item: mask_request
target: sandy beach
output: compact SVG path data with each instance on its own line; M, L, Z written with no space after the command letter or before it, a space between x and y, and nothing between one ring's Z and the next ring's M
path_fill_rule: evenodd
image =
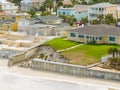
M112 81L97 79L84 77L69 75L63 74L52 72L47 71L35 70L27 68L18 67L16 66L9 68L7 66L7 60L0 60L0 68L2 67L6 67L7 69L5 70L8 75L19 76L28 77L32 78L31 77L49 80L63 82L71 83L87 86L89 86L101 88L109 88L104 90L120 90L120 82L118 81ZM103 90L101 89L97 89L98 90ZM97 90L95 89L93 89L93 90ZM88 90L90 89L85 89Z

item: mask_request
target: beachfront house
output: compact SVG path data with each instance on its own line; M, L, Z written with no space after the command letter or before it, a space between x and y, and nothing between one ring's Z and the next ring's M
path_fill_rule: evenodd
M40 7L45 1L46 0L23 0L19 3L21 3L21 11L25 11L26 12L30 11L30 9L33 9L38 10Z
M82 20L80 19L84 18L88 16L88 5L75 5L74 7L70 8L66 8L60 7L57 11L57 16L63 15L67 16L68 15L73 16L78 20Z
M36 18L42 22L40 23L47 24L61 24L63 21L64 20L56 16L41 16Z
M115 19L117 19L117 5L108 3L98 3L100 4L91 5L88 10L88 19L89 21L97 19L98 15L103 14L104 16L108 14L112 14Z
M70 40L78 42L86 43L93 42L93 41L99 44L105 43L110 44L120 44L120 29L118 27L106 25L95 25L93 26L88 26L80 28L76 28L68 31L68 34L67 39Z
M0 11L7 13L14 13L18 11L18 6L15 6L15 4L7 1L8 0L0 0Z

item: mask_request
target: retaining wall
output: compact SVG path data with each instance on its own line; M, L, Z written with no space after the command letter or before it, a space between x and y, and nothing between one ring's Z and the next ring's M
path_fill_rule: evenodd
M69 64L54 62L50 61L46 61L38 59L33 59L35 60L32 60L31 68L33 69L37 69L50 71L62 73L74 75L83 76L97 78L111 80L116 80L120 81L120 73L117 73L105 71L96 70L89 68L85 67L87 66L82 66Z

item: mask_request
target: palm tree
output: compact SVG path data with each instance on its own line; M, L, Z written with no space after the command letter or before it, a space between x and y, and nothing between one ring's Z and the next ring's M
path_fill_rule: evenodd
M97 17L99 20L102 25L102 20L104 19L104 15L103 14L99 14Z
M40 10L42 13L42 15L45 10L46 12L46 8L43 4L40 8Z
M89 23L88 22L88 17L84 18L83 18L79 21L83 24Z
M45 2L46 5L50 10L51 13L51 9L53 8L53 0L46 0L46 4Z
M108 52L110 55L111 53L114 58L116 53L117 55L118 53L118 49L116 48L110 48L109 50L108 48Z

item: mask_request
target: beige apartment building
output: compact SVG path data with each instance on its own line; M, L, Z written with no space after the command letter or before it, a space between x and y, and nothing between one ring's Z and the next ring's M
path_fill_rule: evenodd
M91 5L88 10L88 20L90 21L96 19L98 18L96 17L100 14L103 14L104 16L108 14L113 14L113 16L116 20L118 16L117 9L117 5L112 4L108 3L98 3L100 4Z
M33 9L38 10L40 7L45 1L46 0L23 0L19 3L21 3L21 11L23 11L27 12L31 9Z

